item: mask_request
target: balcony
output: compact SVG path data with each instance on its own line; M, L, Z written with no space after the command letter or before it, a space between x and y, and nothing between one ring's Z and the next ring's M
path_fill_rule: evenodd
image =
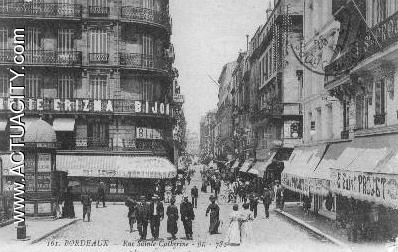
M113 115L114 114L127 115L146 116L164 118L173 118L174 114L172 105L157 101L159 102L136 100L108 99L76 98L70 99L47 98L38 97L36 98L25 98L25 112L28 114L89 114ZM8 97L0 97L0 113L9 113L8 104Z
M139 22L149 23L154 25L161 26L169 30L171 29L170 19L168 15L164 12L160 12L149 9L130 6L125 6L121 7L121 18L128 21Z
M169 67L166 60L164 58L151 55L140 54L132 53L121 53L119 54L120 60L120 64L122 67L129 68L148 69L162 71L168 71Z
M0 17L5 18L23 18L25 19L31 17L31 18L54 19L81 19L82 15L82 6L79 4L55 3L38 3L35 1L29 2L17 2L7 3L0 7Z
M374 124L377 125L384 125L385 123L386 114L377 114L375 115L374 116Z
M82 62L82 53L79 51L67 51L63 52L48 50L39 50L35 51L26 51L24 54L25 58L24 65L34 65L67 66L81 66ZM8 50L0 50L0 64L6 64L4 65L14 64L14 58L15 54L12 49Z
M350 71L360 63L376 54L385 51L389 47L398 42L398 11L396 13L390 16L367 31L362 41L355 41L349 45L347 49L345 49L341 56L333 60L330 64L325 67L325 72L329 79L325 83L325 88L329 87L331 82L335 80L337 76L344 74ZM390 53L388 57L395 59L397 55Z
M93 64L107 64L109 61L109 54L107 53L89 53L89 62Z
M109 7L99 6L89 6L88 9L88 13L90 17L108 17L110 12L110 8Z

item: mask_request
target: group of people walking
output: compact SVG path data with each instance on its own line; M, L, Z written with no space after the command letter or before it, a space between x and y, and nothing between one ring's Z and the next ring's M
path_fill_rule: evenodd
M130 228L130 232L134 232L134 224L137 223L137 227L141 240L147 240L147 232L148 224L150 224L151 233L154 240L159 239L159 231L160 223L164 218L164 207L158 196L154 195L151 202L147 202L145 196L141 196L139 202L137 202L133 199L129 197L126 202L126 205L129 209L128 216ZM180 206L180 212L175 204L176 200L174 196L170 200L170 205L166 208L167 224L167 232L171 234L171 239L176 239L176 235L178 231L178 227L177 222L179 218L179 211L180 213L182 222L185 230L186 238L191 240L193 235L192 228L192 221L194 220L195 216L192 203L188 201L188 196L185 196Z

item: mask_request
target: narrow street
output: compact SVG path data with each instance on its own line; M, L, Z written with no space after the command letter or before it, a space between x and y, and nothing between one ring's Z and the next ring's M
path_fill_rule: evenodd
M137 231L130 234L127 217L127 207L120 203L116 204L108 203L107 208L92 208L92 222L83 222L80 220L75 224L65 229L42 241L41 244L44 245L51 241L58 241L61 245L70 240L109 240L109 246L122 246L126 242L136 242L140 239ZM334 245L298 226L277 215L272 210L269 220L265 219L263 204L259 204L258 215L253 225L255 243L253 246L266 243L270 246L279 248L283 247L282 251L290 250L295 251L300 251L300 245L303 249L309 247L314 248L318 246L325 248L330 247L331 251L338 249ZM200 193L198 203L198 207L195 211L195 218L193 226L194 233L193 237L195 242L204 242L210 246L222 245L228 225L228 216L232 209L233 204L224 202L221 199L219 203L221 210L220 212L221 220L220 234L210 235L208 231L209 220L205 215L205 211L208 204L210 193ZM160 238L165 240L171 236L166 231L166 218L161 223L160 234ZM196 185L200 189L200 174L198 169L191 183L186 189L190 191L191 186ZM182 223L179 220L178 227L177 241L185 241L185 235ZM77 217L81 218L81 208L77 205L76 210ZM148 240L151 241L150 229L148 225ZM178 197L177 204L182 200Z

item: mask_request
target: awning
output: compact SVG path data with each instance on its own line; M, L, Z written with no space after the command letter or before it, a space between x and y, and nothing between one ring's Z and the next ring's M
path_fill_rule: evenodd
M270 157L269 157L267 161L256 161L254 165L252 167L248 172L253 174L257 174L261 177L265 176L264 175L264 173L269 165L272 163L274 158L276 154L276 152L273 152Z
M74 131L75 121L75 119L73 118L55 118L53 122L53 129L56 131Z
M242 172L247 172L250 168L254 161L253 159L249 159L245 161L242 165L239 171Z
M166 159L161 157L153 157L137 156L133 157L129 156L118 156L96 155L58 155L56 157L56 169L59 170L68 172L68 176L75 177L102 177L125 178L149 178L157 179L174 178L177 173L176 167Z
M310 191L310 185L312 176L313 178L314 171L320 162L324 153L326 148L326 144L320 144L322 145L310 146L309 147L305 146L299 147L294 150L289 160L284 162L284 169L282 173L282 184L290 190L302 193L308 195Z
M5 131L6 129L6 128L8 121L6 119L2 119L1 121L0 119L0 131Z
M231 167L231 169L235 169L239 167L240 161L238 158Z
M361 137L355 138L349 146L344 150L331 170L331 188L334 192L348 197L352 197L356 199L369 201L398 209L398 171L397 167L398 161L398 134L390 134L386 135L367 137Z

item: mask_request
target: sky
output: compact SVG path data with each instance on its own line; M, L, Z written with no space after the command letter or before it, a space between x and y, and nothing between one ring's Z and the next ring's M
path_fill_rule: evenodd
M200 118L208 111L217 107L218 86L208 77L210 76L217 81L224 64L236 60L240 51L246 51L246 34L251 38L259 26L266 22L266 10L269 5L268 0L170 0L170 14L173 22L171 40L174 46L176 57L174 65L179 70L179 77L178 81L181 88L181 93L185 96L184 111L189 130L199 133Z

